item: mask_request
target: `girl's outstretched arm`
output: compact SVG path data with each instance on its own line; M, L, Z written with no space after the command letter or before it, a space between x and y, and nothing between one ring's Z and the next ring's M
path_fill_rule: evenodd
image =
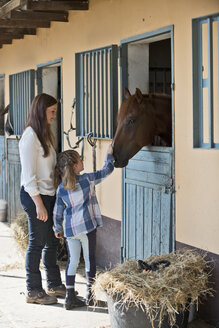
M114 168L114 158L112 154L113 153L113 149L111 143L108 148L106 156L105 163L102 169L92 173L88 173L88 177L90 181L94 181L95 185L100 183L101 182L109 175L113 172Z

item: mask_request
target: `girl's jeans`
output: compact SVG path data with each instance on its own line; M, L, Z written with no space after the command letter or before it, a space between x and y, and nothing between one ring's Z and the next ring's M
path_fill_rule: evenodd
M20 198L21 204L28 217L29 241L27 250L26 255L26 283L28 291L33 290L42 290L42 282L40 269L39 271L41 255L46 274L47 284L47 288L58 286L62 284L61 280L60 271L58 266L56 262L57 260L57 249L59 241L54 235L52 228L53 224L53 209L55 201L55 196L41 195L45 207L46 207L48 214L48 220L44 222L38 219L37 220L36 208L34 203L32 199L29 195L24 189L22 186L20 193Z
M74 237L70 237L66 238L66 242L68 251L68 263L66 269L66 288L74 288L76 271L80 260L81 246L83 250L83 255L85 263L86 276L87 280L87 284L88 286L92 284L96 273L96 259L95 255L96 245L96 229L86 234L82 234Z

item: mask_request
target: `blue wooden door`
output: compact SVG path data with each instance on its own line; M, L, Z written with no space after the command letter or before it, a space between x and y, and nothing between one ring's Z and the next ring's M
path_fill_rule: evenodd
M30 105L34 97L35 87L35 70L30 70L15 74L9 76L10 94L10 108L12 115L12 122L14 130L14 135L16 135L16 138L7 138L7 186L8 208L8 221L11 222L15 219L21 210L20 199L20 181L21 167L19 155L18 143L19 137L22 133L28 116L29 110Z
M7 186L8 208L8 221L11 223L17 216L22 210L20 203L20 182L21 166L20 162L18 144L18 140L14 139L7 139Z
M6 156L5 155L5 138L4 136L0 136L0 199L2 199L7 200L7 196L6 181L6 171L5 166L6 168L5 160Z
M160 147L144 147L130 160L128 165L123 171L123 208L122 231L122 260L127 259L144 259L152 255L168 253L173 250L174 237L173 210L173 190L172 167L172 152L169 148L165 149Z
M129 162L128 166L123 169L122 178L122 225L121 248L121 260L130 259L145 259L150 256L168 253L174 250L175 239L174 230L175 232L174 220L175 216L174 181L174 124L172 124L172 147L143 147ZM147 46L151 38L166 35L166 38L170 39L171 84L172 106L172 122L174 122L174 92L173 88L174 84L173 77L173 27L169 26L159 30L132 37L121 41L120 54L121 76L121 90L123 94L124 87L131 88L133 94L136 87L140 87L149 84L148 70L143 68L151 63L148 59L147 54L150 56L150 50ZM143 56L132 57L140 46L144 50ZM149 89L145 88L145 93L149 93Z

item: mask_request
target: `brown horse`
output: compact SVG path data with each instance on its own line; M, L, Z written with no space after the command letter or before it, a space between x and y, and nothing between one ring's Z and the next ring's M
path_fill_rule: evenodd
M155 94L143 95L137 87L135 94L131 95L128 89L125 89L125 98L121 105L117 119L117 127L113 142L113 153L115 160L115 167L123 167L127 165L130 158L131 158L144 146L151 145L157 135L163 141L162 145L171 146L171 96L160 94Z

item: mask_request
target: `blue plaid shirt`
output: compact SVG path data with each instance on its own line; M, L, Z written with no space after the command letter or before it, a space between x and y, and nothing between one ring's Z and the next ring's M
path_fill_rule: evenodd
M53 216L54 223L53 228L54 232L57 233L61 232L63 227L65 237L70 237L93 231L98 226L102 226L102 218L95 191L95 185L101 182L115 169L113 164L114 158L111 154L107 154L104 167L100 170L92 173L87 173L76 176L76 190L65 190L62 182L58 187L56 195L56 202L54 207Z

